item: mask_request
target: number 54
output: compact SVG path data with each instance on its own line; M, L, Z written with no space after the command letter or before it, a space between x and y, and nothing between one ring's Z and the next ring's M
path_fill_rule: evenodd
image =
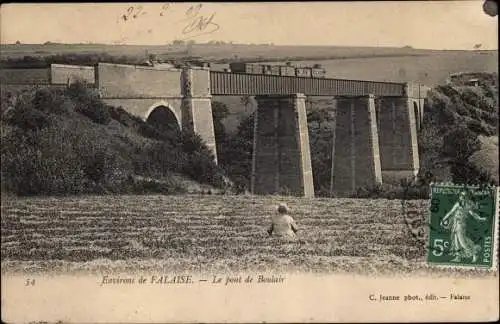
M432 252L434 256L439 256L443 255L445 249L447 249L449 245L449 242L442 239L435 239L433 243L433 250Z
M35 284L35 279L26 279L25 286L34 286Z

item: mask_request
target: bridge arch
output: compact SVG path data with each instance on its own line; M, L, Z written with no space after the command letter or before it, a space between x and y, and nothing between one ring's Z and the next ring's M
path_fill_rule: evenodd
M160 102L156 103L149 108L144 116L144 120L148 123L162 130L181 130L182 125L180 117L173 107L165 101Z

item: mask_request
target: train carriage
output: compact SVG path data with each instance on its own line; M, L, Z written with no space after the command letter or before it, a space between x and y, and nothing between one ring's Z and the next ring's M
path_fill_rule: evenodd
M279 76L280 74L280 70L279 66L267 65L265 65L264 68L264 74L271 75L275 75Z
M319 78L324 78L326 73L325 69L321 68L312 68L311 73L312 77Z
M229 64L231 72L239 73L256 74L260 74L282 76L312 77L315 78L325 78L326 70L316 65L313 67L295 67L289 64L285 65L263 65L255 63L234 62Z
M296 73L296 76L299 77L311 77L311 68L297 68L295 69Z
M295 76L295 68L292 66L280 66L280 75L283 76Z
M230 70L233 72L239 73L258 74L263 74L263 66L258 64L247 63L241 62L234 62L229 64L230 66Z

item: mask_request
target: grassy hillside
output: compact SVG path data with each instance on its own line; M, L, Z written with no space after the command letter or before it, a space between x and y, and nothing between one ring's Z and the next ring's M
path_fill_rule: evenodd
M423 127L419 135L419 141L422 173L428 172L437 181L450 180L461 183L498 183L499 160L498 155L498 116L499 112L498 99L498 73L473 73L471 74L464 74L451 84L435 87L429 94L429 99L424 112L424 120ZM473 77L479 79L479 87L465 85L464 81Z
M28 89L20 93L2 93L1 140L1 159L2 192L20 195L54 195L96 193L140 193L151 192L176 193L191 190L195 181L211 187L224 187L223 173L215 164L210 152L198 136L175 129L166 130L158 129L118 107L107 106L97 98L95 93L79 83L67 89Z
M483 173L489 174L491 177L493 182L497 184L499 183L499 145L498 136L490 136L488 137L481 135L478 138L481 144L481 148L470 157L469 161L472 165Z

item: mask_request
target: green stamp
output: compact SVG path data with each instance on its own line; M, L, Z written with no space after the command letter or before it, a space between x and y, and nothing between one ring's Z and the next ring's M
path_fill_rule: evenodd
M427 264L434 265L461 267L473 267L489 269L496 268L498 224L498 188L487 186L462 186L450 184L432 184L429 226L429 249L427 255Z

